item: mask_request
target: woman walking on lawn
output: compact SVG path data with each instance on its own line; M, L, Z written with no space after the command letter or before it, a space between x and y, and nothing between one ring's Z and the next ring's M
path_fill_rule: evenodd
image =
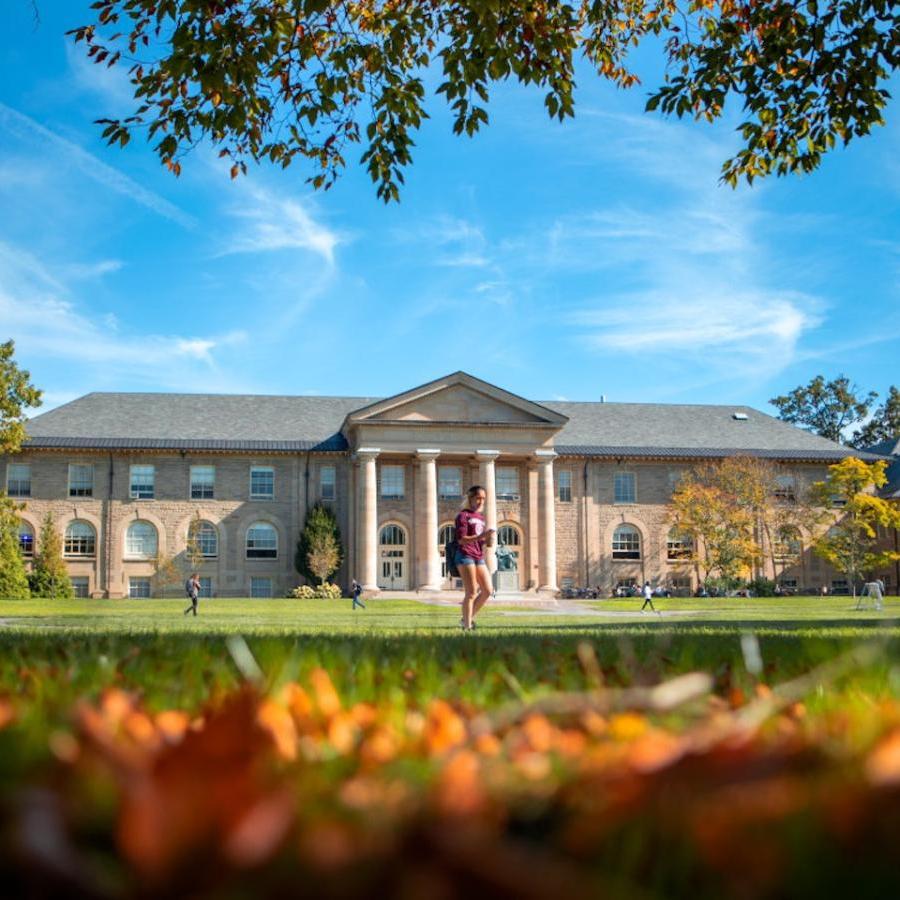
M457 548L455 562L462 578L465 592L462 607L461 627L467 631L475 627L475 617L492 593L492 582L484 557L484 545L492 546L494 529L487 529L485 518L482 512L486 499L486 491L481 485L474 485L467 491L468 505L459 512L455 521Z

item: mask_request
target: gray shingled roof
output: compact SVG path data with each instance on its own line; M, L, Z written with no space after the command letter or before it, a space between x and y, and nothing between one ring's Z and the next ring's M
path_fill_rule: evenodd
M856 452L746 406L679 404L568 402L547 401L545 405L569 417L570 421L556 437L555 445L558 452L597 456L724 456L750 452L775 458L839 459ZM746 420L734 419L734 413L746 415Z
M348 445L339 430L347 414L377 401L369 397L264 396L142 393L93 393L29 420L30 447L41 448L159 449L271 451L344 450ZM832 460L855 452L745 406L570 402L546 401L541 404L570 418L555 440L557 451L569 455L695 457L750 453L775 458ZM741 422L732 417L736 411L748 417Z
M31 438L28 445L36 447L86 447L104 449L193 449L263 451L342 450L348 446L339 431L346 413L372 402L372 398L244 395L171 394L160 393L92 393L28 421L27 429Z

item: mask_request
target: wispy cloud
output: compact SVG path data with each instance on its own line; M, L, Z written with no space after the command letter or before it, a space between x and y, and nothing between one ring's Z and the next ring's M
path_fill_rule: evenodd
M124 196L152 211L187 228L193 228L196 224L195 219L164 198L150 191L120 171L110 166L76 144L60 136L28 116L0 102L0 123L10 132L22 139L40 145L42 154L54 148L85 177L116 193Z
M25 252L8 243L0 245L0 316L6 335L15 339L19 357L50 361L69 360L73 369L81 369L85 384L95 380L88 373L134 378L169 387L182 387L186 380L202 371L204 386L215 380L228 385L233 378L230 372L220 373L214 352L244 342L247 336L241 330L219 335L150 334L124 330L113 316L87 314L55 274Z
M335 248L347 239L315 219L306 206L294 198L279 196L269 190L251 183L245 183L242 187L240 200L230 208L230 214L245 222L245 226L231 237L229 245L218 255L268 252L289 249L306 250L319 256L330 265L334 264Z
M397 242L419 244L430 249L434 253L425 260L436 266L452 268L482 268L490 266L492 262L487 241L483 228L465 219L444 214L440 214L429 220L421 223L414 229L394 229L392 236Z

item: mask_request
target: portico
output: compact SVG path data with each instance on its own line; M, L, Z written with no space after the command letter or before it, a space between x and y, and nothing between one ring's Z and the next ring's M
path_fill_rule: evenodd
M353 452L356 465L354 515L355 545L349 563L367 592L396 588L435 592L450 585L441 574L441 529L452 523L470 485L477 482L486 489L485 517L489 528L498 528L498 515L520 535L537 534L537 541L522 540L519 551L519 590L556 593L557 588L553 461L552 437L566 424L567 417L460 372L361 409L346 417L342 431ZM496 547L488 549L487 562L492 572L496 570ZM504 476L504 490L498 501L497 480L498 467ZM539 476L535 485L528 473L536 467ZM385 545L386 536L400 543Z

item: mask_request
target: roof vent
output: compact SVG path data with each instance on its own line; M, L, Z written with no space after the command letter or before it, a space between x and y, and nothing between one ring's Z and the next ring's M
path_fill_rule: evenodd
M746 413L740 412L733 412L732 416L734 420L743 421L747 421L749 417Z

